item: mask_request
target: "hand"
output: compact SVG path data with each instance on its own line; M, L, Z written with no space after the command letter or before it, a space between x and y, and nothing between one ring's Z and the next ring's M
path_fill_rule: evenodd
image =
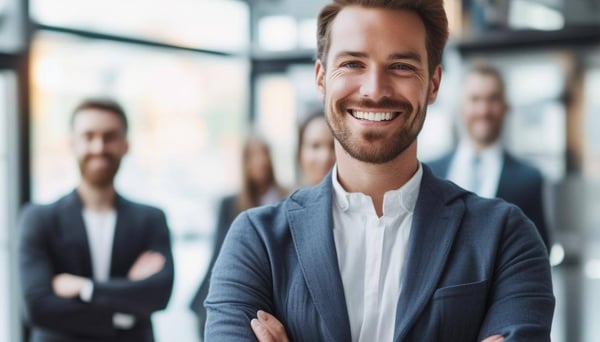
M152 251L146 251L141 254L137 259L129 271L127 277L131 280L142 280L147 278L161 271L165 263L165 259L161 253Z
M60 297L67 298L74 298L79 296L82 289L87 280L87 278L82 277L71 274L66 273L62 273L55 276L52 281L52 287L55 294Z
M256 313L258 318L252 319L251 324L252 329L258 341L259 342L287 342L289 341L286 334L284 326L273 316L264 311L260 310Z
M502 335L492 335L483 340L482 342L502 342L504 340Z

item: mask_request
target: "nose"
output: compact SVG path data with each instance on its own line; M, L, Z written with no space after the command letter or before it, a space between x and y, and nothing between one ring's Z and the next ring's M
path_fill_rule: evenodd
M385 71L378 68L372 68L365 72L363 81L360 89L360 93L361 97L368 98L372 100L377 101L383 98L387 97L391 97L392 93L391 84L389 77Z
M105 142L103 138L101 137L94 137L90 142L90 152L95 154L99 154L104 152L105 146Z
M488 116L492 114L494 105L492 102L492 101L487 100L483 100L479 105L478 110L480 115L483 116Z

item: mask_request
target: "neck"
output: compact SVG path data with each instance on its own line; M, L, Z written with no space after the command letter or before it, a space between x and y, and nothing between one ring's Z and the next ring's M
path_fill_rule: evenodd
M82 181L77 189L79 195L83 203L84 208L95 211L106 211L111 210L114 206L114 202L116 195L113 183L107 186L99 186L91 184L85 181Z
M336 140L337 175L338 180L344 189L349 192L359 192L371 197L378 217L383 215L383 202L384 194L388 191L400 188L409 181L418 169L418 161L416 157L416 141L411 144L408 148L392 161L382 164L372 164L359 161L350 156Z
M469 138L469 142L472 147L474 151L478 153L494 145L497 141L497 139L490 142L487 142L479 141L475 139Z

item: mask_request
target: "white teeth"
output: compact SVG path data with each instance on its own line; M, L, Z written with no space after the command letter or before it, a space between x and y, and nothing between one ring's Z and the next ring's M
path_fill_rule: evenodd
M373 121L387 121L391 120L394 116L394 112L369 112L355 111L351 111L352 115L356 118L364 120Z

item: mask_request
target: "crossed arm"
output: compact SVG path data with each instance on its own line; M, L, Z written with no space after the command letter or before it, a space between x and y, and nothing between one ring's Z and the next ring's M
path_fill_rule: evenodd
M273 316L260 309L257 313L257 318L252 319L250 323L253 332L259 342L289 342L285 331L285 327ZM493 335L483 340L482 342L501 342L505 339L500 335Z
M28 319L35 325L70 334L82 334L96 336L111 336L115 334L114 315L120 312L143 317L166 306L171 292L173 277L173 269L168 230L164 214L152 218L157 225L151 234L147 252L140 255L129 271L127 278L111 280L93 284L93 296L88 303L77 299L88 280L76 275L65 273L57 274L47 239L48 232L43 228L51 222L51 215L38 207L29 207L24 210L19 227L20 234L19 249L20 276Z
M161 253L153 251L145 251L138 257L128 273L127 278L130 281L141 281L148 278L161 271L165 264L165 258ZM82 276L66 273L62 273L53 277L52 282L52 287L55 294L60 297L65 298L76 298L82 296L83 291L88 284L90 284L91 280Z

